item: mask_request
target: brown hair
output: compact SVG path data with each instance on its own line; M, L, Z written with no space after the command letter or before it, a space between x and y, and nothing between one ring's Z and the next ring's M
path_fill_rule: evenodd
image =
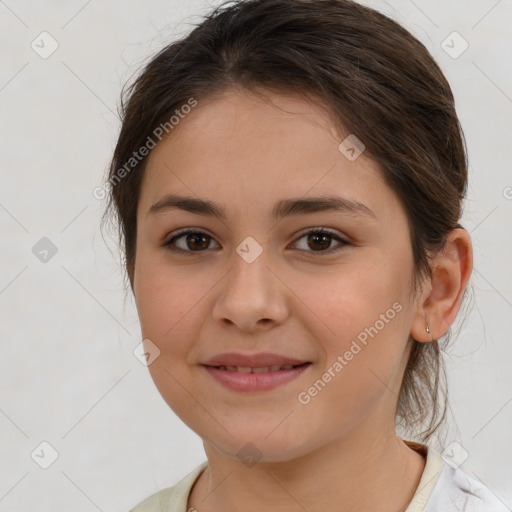
M259 88L304 95L328 107L341 132L353 133L366 144L365 155L380 165L385 180L402 201L408 216L414 261L414 285L420 277L431 276L430 258L443 248L449 231L460 226L461 204L467 185L467 155L465 139L455 110L453 95L446 78L423 44L396 22L374 10L349 0L241 0L220 5L185 37L166 46L146 65L139 76L123 91L120 110L122 126L108 174L108 204L103 219L113 218L117 221L119 243L125 245L122 260L133 290L136 238L136 216L141 180L147 157L127 164L138 149L146 145L157 127L169 122L170 117L193 98L200 101L233 86L253 91ZM418 426L427 428L417 435L425 441L438 429L446 416L446 403L441 403L438 390L446 388L446 379L438 341L422 343L410 339L410 352L396 409L397 423L413 434Z

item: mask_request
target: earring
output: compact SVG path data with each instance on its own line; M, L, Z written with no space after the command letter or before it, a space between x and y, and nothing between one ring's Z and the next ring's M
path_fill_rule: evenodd
M433 337L430 331L430 327L427 321L427 325L425 331L429 334L430 338L430 342L434 341Z

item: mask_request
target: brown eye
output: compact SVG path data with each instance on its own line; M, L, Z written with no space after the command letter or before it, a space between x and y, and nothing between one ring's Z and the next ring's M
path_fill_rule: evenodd
M350 244L334 232L331 231L324 228L320 229L316 228L305 233L297 240L305 239L305 244L299 249L308 252L322 252L320 253L334 252ZM331 244L333 240L339 242L337 247L331 248Z
M191 250L203 250L208 248L210 236L199 233L187 234L185 239L188 246Z
M332 241L332 236L324 233L310 233L307 239L309 247L315 250L322 250L329 249Z
M188 229L180 232L171 238L166 242L163 245L168 247L172 251L180 253L186 253L203 252L208 249L213 238L204 232L195 230Z
M313 253L330 253L335 252L350 244L336 233L325 228L315 228L305 233L296 240L300 240L304 239L303 247L299 247L300 251ZM204 252L209 249L210 243L215 240L206 233L201 231L190 229L186 229L180 231L166 242L162 244L172 251L177 253L189 255L196 253ZM338 246L331 248L332 241L338 241ZM294 245L302 245L297 242Z

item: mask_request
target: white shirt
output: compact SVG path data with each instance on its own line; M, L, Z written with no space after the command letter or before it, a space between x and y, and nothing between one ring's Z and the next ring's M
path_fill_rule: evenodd
M426 464L416 491L408 507L405 512L511 512L511 508L506 505L495 493L476 480L464 473L462 469L454 467L451 462L446 461L436 450L423 444L405 441L410 445L414 445L426 454ZM207 466L206 460L172 487L166 488L152 495L133 508L129 512L187 512L187 504L189 495L193 485Z
M405 512L510 512L511 510L494 492L478 481L466 474L461 468L457 467L450 461L445 460L439 452L428 446L417 443L411 443L406 441L408 445L415 444L426 450L427 461L414 497Z

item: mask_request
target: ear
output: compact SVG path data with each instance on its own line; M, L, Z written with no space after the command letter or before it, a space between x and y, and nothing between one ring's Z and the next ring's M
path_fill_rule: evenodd
M435 340L443 336L455 319L461 303L464 291L469 280L473 266L473 253L471 239L467 231L462 228L456 228L448 234L445 247L432 261L432 279L426 279L417 305L417 309L411 325L411 336L416 340L422 342L432 342L431 336ZM426 330L427 324L430 329L430 335Z

